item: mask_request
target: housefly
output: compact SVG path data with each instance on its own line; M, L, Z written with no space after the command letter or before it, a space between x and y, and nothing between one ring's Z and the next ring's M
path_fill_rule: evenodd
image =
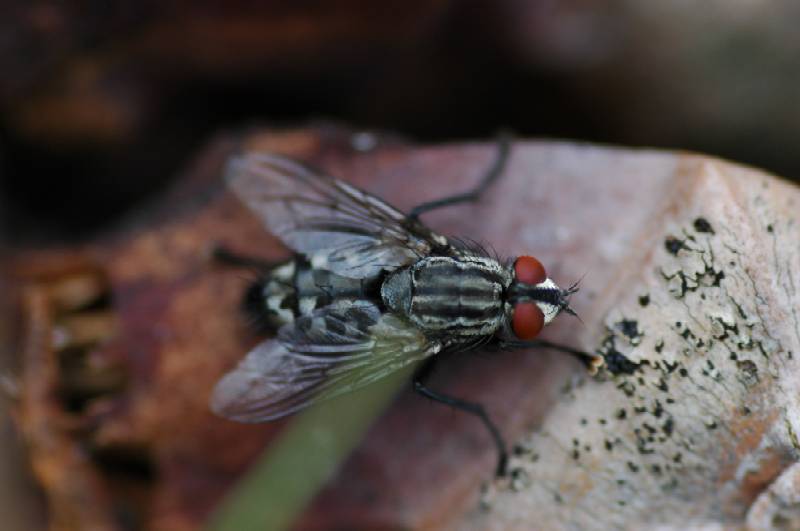
M538 259L526 255L504 263L476 245L438 235L419 220L420 214L442 207L475 200L501 174L511 146L503 139L496 160L477 187L469 192L419 205L407 215L382 200L347 183L322 174L292 160L272 154L248 153L233 157L228 163L226 178L228 185L272 233L297 254L285 263L262 267L259 279L248 288L244 301L249 314L266 330L276 332L276 336L257 345L216 386L210 403L214 413L239 422L265 422L284 417L319 401L363 387L407 365L437 358L443 353L487 347L506 349L547 346L579 356L591 367L598 365L598 358L570 348L534 340L543 328L562 312L574 314L568 303L578 285L563 290L549 277ZM503 438L480 404L468 402L430 390L425 383L432 364L426 363L414 376L414 389L421 394L478 416L490 432L499 452L497 474L505 475L508 454ZM221 249L218 255L231 261L247 261Z

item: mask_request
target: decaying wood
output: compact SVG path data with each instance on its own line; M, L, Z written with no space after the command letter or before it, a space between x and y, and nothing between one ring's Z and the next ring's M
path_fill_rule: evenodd
M425 217L436 230L490 243L500 255L535 254L547 267L551 277L565 285L586 274L573 304L585 324L565 316L549 327L545 338L607 355L608 369L594 379L572 360L544 351L453 358L434 378L436 388L483 402L516 448L511 481L490 482L495 456L491 441L477 421L405 393L376 424L362 444L298 522L298 528L581 528L751 524L757 528L790 518L800 425L795 358L800 356L797 189L757 171L697 155L611 149L563 143L517 141L508 170L479 204L449 208ZM302 159L404 207L470 187L494 157L493 143L419 148L383 137L323 127L305 130L256 132L214 144L163 199L118 231L76 250L20 253L11 268L28 301L22 307L28 330L17 350L25 355L19 423L30 445L34 466L62 528L123 527L119 507L130 520L150 528L196 529L284 424L244 426L213 417L206 406L212 384L255 342L236 310L247 278L208 261L208 250L217 243L271 260L288 253L220 183L219 169L236 146L280 152Z

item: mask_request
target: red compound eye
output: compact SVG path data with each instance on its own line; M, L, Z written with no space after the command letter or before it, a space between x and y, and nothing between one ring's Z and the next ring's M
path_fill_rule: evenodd
M519 256L515 262L514 267L516 278L517 281L534 285L545 281L547 277L545 269L539 260L530 256Z
M544 314L535 303L529 302L519 302L514 307L514 312L512 322L512 328L515 335L522 340L530 340L536 337L540 332L544 326Z

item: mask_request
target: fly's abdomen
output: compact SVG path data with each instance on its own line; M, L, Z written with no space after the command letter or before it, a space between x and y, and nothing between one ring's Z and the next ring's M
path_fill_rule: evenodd
M490 258L469 256L464 258L432 257L421 260L407 270L396 274L384 284L383 295L387 305L406 314L411 321L428 333L457 336L462 338L493 334L500 325L503 317L503 293L510 280L509 273L498 263ZM394 295L388 302L387 295Z
M318 309L329 305L333 302L350 299L355 300L372 300L377 298L377 279L350 279L325 270L313 269L307 260L299 256L267 271L247 290L244 301L245 310L257 327L264 332L273 331L303 315L309 315Z

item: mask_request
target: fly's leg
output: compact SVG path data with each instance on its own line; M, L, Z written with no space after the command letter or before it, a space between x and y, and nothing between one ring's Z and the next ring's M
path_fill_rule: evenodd
M603 357L556 343L544 340L533 340L531 341L505 342L500 345L502 349L511 349L544 348L552 349L573 356L586 366L591 374L595 374L604 363Z
M509 134L503 132L498 139L498 149L496 157L494 161L477 186L467 192L423 203L413 208L408 215L411 220L416 221L419 217L422 214L441 207L455 205L460 203L477 201L481 195L504 171L509 155L511 147L511 138Z
M496 471L497 477L504 477L507 473L508 453L506 444L499 430L491 420L481 404L466 401L434 391L427 387L425 383L434 367L435 360L430 360L418 370L413 379L413 387L416 392L430 399L469 413L478 417L491 434L498 452L498 461Z
M216 244L211 250L210 255L212 259L220 264L233 267L253 269L260 271L267 271L283 262L271 262L258 258L237 253L222 245Z

